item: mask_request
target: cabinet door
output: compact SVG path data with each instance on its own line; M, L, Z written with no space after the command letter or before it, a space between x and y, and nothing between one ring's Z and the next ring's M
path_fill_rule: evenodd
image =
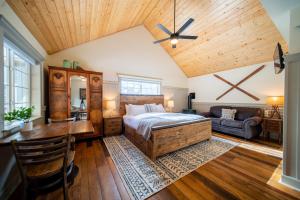
M49 102L50 118L55 119L66 119L68 116L68 108L67 104L68 100L67 93L67 72L63 70L49 69Z
M102 75L100 74L90 74L90 119L94 126L95 132L97 134L98 134L102 135L103 131L103 126L102 103L102 86L103 84L102 79Z

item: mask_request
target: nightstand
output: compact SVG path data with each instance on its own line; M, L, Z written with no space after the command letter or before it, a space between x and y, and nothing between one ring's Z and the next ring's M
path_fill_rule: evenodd
M122 132L122 117L120 116L110 116L108 117L104 117L104 135L107 136L111 136L120 135Z
M268 138L269 137L269 133L273 133L277 134L277 136L279 144L283 143L282 142L283 123L283 120L281 119L267 118L263 118L262 126L263 128L263 134L264 138Z

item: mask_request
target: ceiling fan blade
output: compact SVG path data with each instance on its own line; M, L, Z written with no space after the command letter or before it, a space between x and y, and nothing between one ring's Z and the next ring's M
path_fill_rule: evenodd
M155 44L165 41L171 39L169 38L170 37L159 40L152 42Z
M172 35L172 32L167 29L166 27L161 24L157 24L157 27L169 35Z
M172 44L172 48L176 48L176 44Z
M181 39L190 39L194 40L198 38L198 36L191 36L183 35L179 35L178 38Z
M178 34L179 34L185 30L194 20L195 19L191 18L175 33Z

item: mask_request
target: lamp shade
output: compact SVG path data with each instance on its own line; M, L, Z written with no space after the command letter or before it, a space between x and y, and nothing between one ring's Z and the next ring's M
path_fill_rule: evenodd
M174 101L173 100L169 100L167 104L169 108L174 108Z
M284 97L282 96L269 96L268 98L267 96L266 104L269 105L284 105Z
M113 100L107 100L106 105L107 109L111 110L115 110L116 108L116 102Z

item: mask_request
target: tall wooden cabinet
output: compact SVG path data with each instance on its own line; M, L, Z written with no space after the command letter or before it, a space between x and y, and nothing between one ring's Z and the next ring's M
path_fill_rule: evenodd
M75 74L87 78L86 98L87 108L87 119L92 122L95 130L95 134L83 135L79 136L82 138L88 138L102 136L103 134L103 125L102 102L102 92L103 82L102 73L98 72L79 70L68 69L66 68L49 66L49 117L53 119L65 119L71 116L71 106L70 81L70 77Z

